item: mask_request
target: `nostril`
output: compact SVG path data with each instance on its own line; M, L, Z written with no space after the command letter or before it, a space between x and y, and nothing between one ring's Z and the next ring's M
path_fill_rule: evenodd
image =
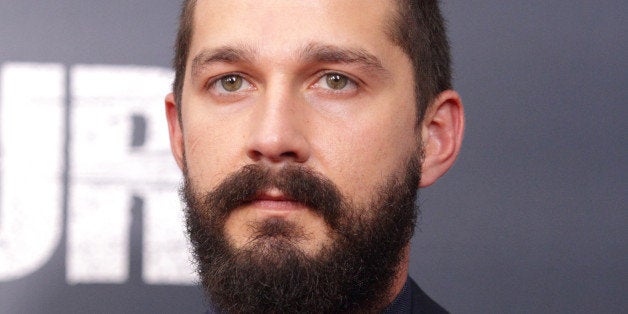
M297 159L297 154L295 152L289 151L288 152L284 152L280 154L280 157L285 158L293 159Z
M260 151L256 150L251 150L249 153L249 158L250 158L255 161L257 161L261 159L263 155Z

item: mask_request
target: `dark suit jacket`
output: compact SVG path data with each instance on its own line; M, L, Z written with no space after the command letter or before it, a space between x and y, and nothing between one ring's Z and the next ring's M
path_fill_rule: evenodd
M448 313L446 310L433 300L424 292L420 288L414 281L412 278L408 277L403 289L393 302L382 312L385 314L401 314L399 313L415 314Z

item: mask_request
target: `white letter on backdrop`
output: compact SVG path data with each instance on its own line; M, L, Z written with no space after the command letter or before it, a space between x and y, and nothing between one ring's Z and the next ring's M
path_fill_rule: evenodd
M0 104L0 281L8 281L23 277L37 270L47 262L57 246L62 232L62 182L64 130L65 70L61 64L6 63L1 67Z

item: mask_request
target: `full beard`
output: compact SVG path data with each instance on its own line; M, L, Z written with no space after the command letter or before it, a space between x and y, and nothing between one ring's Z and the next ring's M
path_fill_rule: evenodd
M392 176L379 187L369 205L360 207L345 198L331 181L302 166L288 165L276 172L255 164L246 166L231 175L212 191L205 193L197 193L186 172L181 194L187 205L186 212L187 229L192 243L201 281L207 295L213 304L225 313L314 313L369 312L380 309L389 302L391 287L396 278L406 248L412 236L418 212L415 202L420 175L420 160L412 157L406 165L403 179ZM307 237L299 224L279 218L270 218L251 226L254 231L252 239L244 247L236 248L229 242L224 229L225 222L233 210L254 200L258 193L272 187L281 190L287 197L306 206L325 221L331 231L329 243L324 245L315 256L305 253L297 244Z

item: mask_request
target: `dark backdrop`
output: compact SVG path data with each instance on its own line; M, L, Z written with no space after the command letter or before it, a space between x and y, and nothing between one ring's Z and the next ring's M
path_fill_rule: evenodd
M628 7L626 1L445 1L443 7L449 26L455 69L455 87L462 95L468 121L462 153L453 169L434 186L420 192L422 215L412 246L411 274L428 293L452 312L473 313L502 312L623 312L628 306L628 265L627 159L626 100L628 96L628 23L625 17ZM177 0L113 1L60 0L54 1L4 0L0 2L0 64L20 62L62 64L66 69L81 64L169 67L178 11ZM150 284L133 273L136 253L131 253L131 274L123 283L68 284L66 277L66 231L44 266L24 276L0 282L0 313L136 312L203 312L201 291L193 285ZM65 185L62 197L63 222L67 221L67 184L73 179L66 164L61 178ZM142 233L131 230L130 249L141 247ZM162 102L155 102L153 110L162 111ZM74 138L70 127L64 144ZM20 134L0 134L5 140Z

